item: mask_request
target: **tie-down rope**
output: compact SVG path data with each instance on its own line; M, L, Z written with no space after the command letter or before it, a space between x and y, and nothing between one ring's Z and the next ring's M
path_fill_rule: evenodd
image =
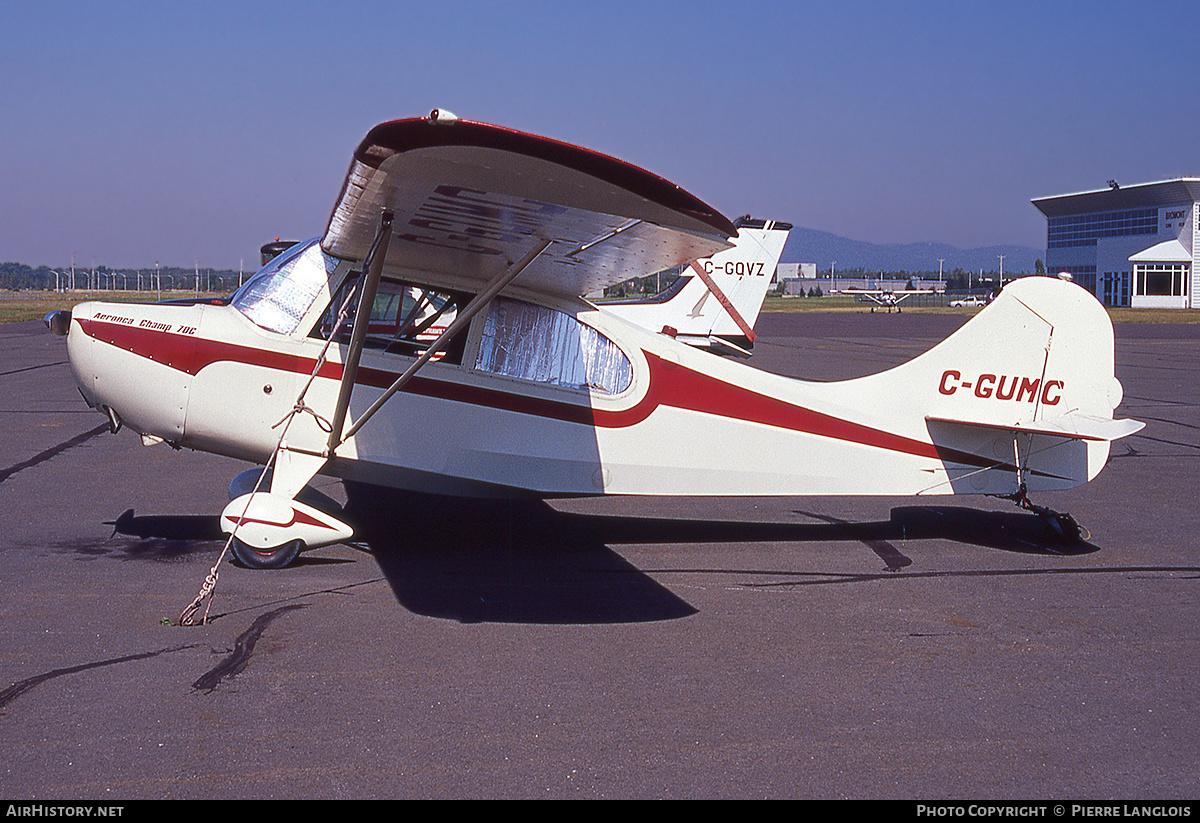
M336 330L340 328L346 320L357 288L348 294L341 307L336 322L330 329L329 335L304 386L301 390L293 407L273 428L283 427L279 439L273 451L246 502L242 514L235 523L216 562L207 575L195 599L181 613L178 624L186 626L195 625L194 618L201 605L207 600L201 625L207 624L213 596L219 577L219 568L229 551L248 510L253 495L259 491L268 471L276 463L292 421L297 414L306 413L312 414L323 431L331 431L331 424L304 403L304 397L327 360L327 353L334 339Z

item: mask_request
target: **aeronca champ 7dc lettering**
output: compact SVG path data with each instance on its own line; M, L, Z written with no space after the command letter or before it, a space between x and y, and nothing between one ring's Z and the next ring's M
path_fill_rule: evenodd
M236 558L252 568L288 565L301 551L350 539L354 528L313 498L307 484L319 473L361 483L456 497L558 497L596 495L1007 495L1069 532L1070 518L1032 506L1026 492L1071 488L1091 480L1105 466L1111 441L1141 429L1141 423L1112 417L1122 392L1113 372L1112 324L1095 298L1076 285L1043 276L1018 279L951 337L916 359L880 374L834 383L800 381L752 368L755 322L790 225L749 218L731 221L676 185L624 162L579 147L434 111L431 116L381 123L360 143L322 235L287 247L226 300L144 305L89 303L46 317L51 330L65 335L71 367L86 402L144 441L238 457L259 467L234 480L221 520ZM661 295L632 301L591 302L583 297L613 285L665 270L678 276ZM1032 376L1071 373L1069 381Z

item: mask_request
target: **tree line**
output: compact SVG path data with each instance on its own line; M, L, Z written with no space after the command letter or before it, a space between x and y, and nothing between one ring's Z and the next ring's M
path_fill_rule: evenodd
M253 273L201 268L164 267L144 269L114 269L104 266L92 268L53 268L46 266L32 267L23 263L8 262L0 264L0 290L9 291L36 290L61 291L118 291L189 290L207 293L231 293Z

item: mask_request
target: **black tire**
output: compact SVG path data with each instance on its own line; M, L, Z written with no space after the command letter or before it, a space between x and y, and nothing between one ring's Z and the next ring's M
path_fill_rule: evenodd
M1080 526L1069 513L1052 513L1047 521L1047 529L1050 539L1061 544L1072 544L1080 542L1082 535Z
M253 569L276 569L286 567L295 561L304 547L304 542L298 539L287 542L281 546L270 549L260 549L254 548L235 537L232 540L232 548L235 558L240 565Z

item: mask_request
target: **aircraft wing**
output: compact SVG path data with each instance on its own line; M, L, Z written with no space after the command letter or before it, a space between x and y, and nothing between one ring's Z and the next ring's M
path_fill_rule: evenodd
M866 296L881 296L885 294L893 294L899 298L906 298L911 294L936 294L935 289L834 289L828 294L858 294Z
M514 282L519 285L550 293L576 296L710 255L730 246L729 239L738 232L729 220L681 188L640 168L580 147L492 125L462 120L435 111L430 117L392 121L373 128L358 148L321 243L333 256L359 261L367 257L385 210L394 214L386 264L389 269L434 272L484 281L544 240L554 241Z

